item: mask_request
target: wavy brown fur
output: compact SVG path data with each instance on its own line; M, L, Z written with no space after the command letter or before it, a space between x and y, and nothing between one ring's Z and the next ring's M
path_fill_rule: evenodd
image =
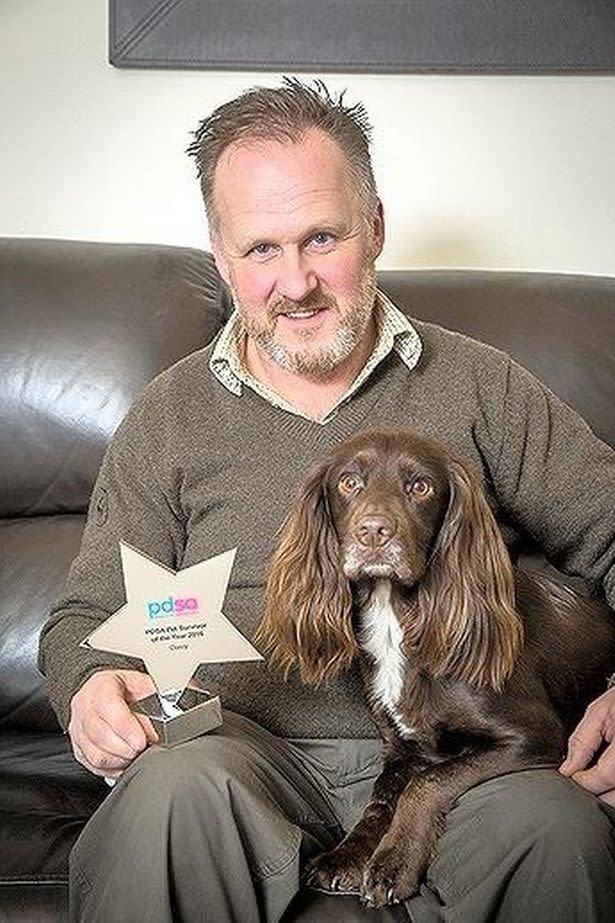
M286 676L293 667L297 668L303 682L317 685L347 668L359 651L352 627L352 598L348 582L340 578L339 542L327 508L327 500L323 483L324 467L320 465L303 486L293 510L284 524L280 543L269 568L264 617L254 638L269 656L272 663L280 667Z
M458 460L451 460L449 467L450 504L431 556L431 563L417 589L416 608L406 634L410 643L417 646L421 662L434 677L446 676L466 682L477 689L486 686L499 690L511 674L523 640L522 623L516 610L513 573L508 552L481 488L472 472Z

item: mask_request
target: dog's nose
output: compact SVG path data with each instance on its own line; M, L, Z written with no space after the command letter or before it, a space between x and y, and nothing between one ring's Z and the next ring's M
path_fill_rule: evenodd
M395 533L395 525L391 518L383 514L369 514L361 517L354 531L357 540L362 546L375 548L381 547L387 544Z

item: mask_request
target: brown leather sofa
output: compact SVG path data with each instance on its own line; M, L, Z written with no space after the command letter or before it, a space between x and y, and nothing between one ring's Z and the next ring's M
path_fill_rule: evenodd
M229 300L206 253L185 248L2 238L0 248L0 920L29 921L65 919L67 902L67 856L78 832L107 792L105 784L77 765L50 709L36 664L38 631L77 551L88 497L106 444L134 397L157 372L210 340L229 311ZM383 271L380 285L409 313L462 331L506 349L582 413L600 436L615 446L615 279L547 274L440 271ZM340 921L402 919L399 909L380 914L360 909L354 899L301 894L285 920Z

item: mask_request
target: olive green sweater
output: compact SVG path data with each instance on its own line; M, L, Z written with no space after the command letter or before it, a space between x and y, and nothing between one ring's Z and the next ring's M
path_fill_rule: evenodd
M324 426L274 406L247 387L240 396L230 393L208 370L211 347L194 353L157 377L139 398L120 427L107 452L93 493L81 551L72 565L65 589L42 632L40 665L47 678L50 697L64 728L68 724L72 696L94 671L112 666L141 667L140 662L78 647L81 640L125 601L118 543L121 539L176 570L238 545L238 552L223 612L250 638L261 616L265 565L275 545L275 534L291 505L294 492L311 463L336 443L367 427L396 426L417 428L469 457L478 468L509 545L521 531L530 534L559 568L603 586L611 605L615 606L615 452L593 436L586 424L541 384L499 351L433 325L414 322L424 344L418 367L410 371L393 350L355 394ZM198 676L221 696L224 706L258 721L276 734L293 737L376 737L354 670L319 689L303 688L294 676L286 683L263 663L231 663L202 667Z

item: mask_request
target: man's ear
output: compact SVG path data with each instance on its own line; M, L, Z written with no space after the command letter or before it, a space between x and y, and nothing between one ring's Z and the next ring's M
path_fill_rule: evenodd
M372 218L372 230L374 250L374 259L380 255L383 249L385 240L385 228L384 209L381 201L379 199Z
M213 232L211 234L211 247L216 269L223 280L228 286L230 277L228 262L226 258L217 233Z

